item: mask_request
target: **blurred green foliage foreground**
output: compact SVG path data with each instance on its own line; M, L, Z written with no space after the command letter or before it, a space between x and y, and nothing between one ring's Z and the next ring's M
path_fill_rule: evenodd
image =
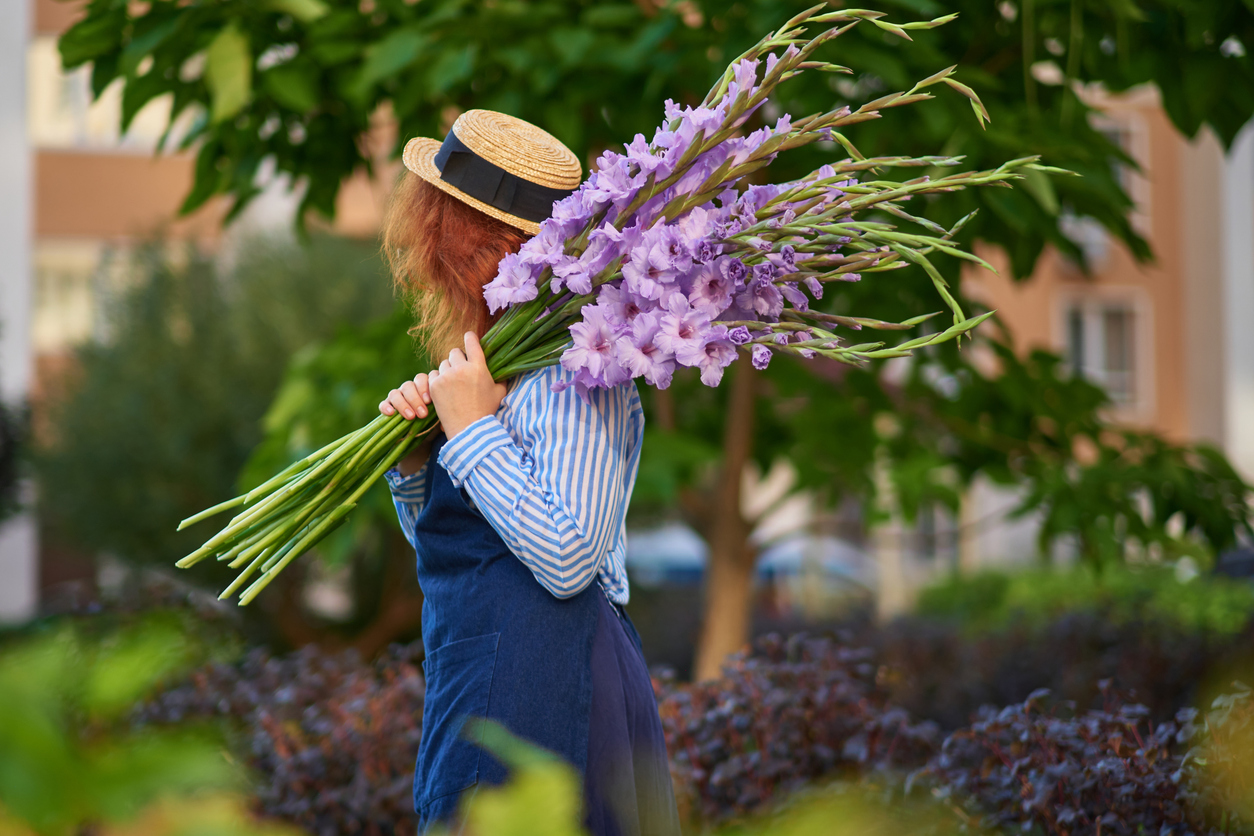
M0 834L150 834L154 836L254 836L287 833L288 827L253 825L244 806L245 779L212 734L200 728L130 730L126 720L136 701L205 654L179 619L157 616L114 629L85 628L68 624L53 625L0 653Z

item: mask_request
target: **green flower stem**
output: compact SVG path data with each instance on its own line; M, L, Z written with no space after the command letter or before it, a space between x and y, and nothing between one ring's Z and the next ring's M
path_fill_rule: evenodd
M281 560L254 582L240 597L240 605L248 605L290 561L301 554L344 522L355 505L341 505L315 526L290 548Z

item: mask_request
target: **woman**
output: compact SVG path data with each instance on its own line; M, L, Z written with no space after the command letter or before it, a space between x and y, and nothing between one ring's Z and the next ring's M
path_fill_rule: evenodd
M537 232L555 200L570 193L583 177L575 155L547 133L519 119L481 110L462 114L444 142L416 138L405 149L406 172L385 221L384 248L399 287L415 301L418 332L440 367L392 389L379 411L412 419L435 409L442 431L427 448L414 451L387 477L405 534L418 553L418 577L424 593L423 626L427 688L414 794L423 829L454 815L462 795L480 783L497 784L506 777L505 767L460 734L465 717L486 717L569 760L585 777L586 824L594 834L678 834L677 816L654 694L634 628L622 609L628 598L624 520L638 465L644 419L634 384L593 393L583 402L559 365L502 383L492 380L477 339L493 322L481 295L499 260Z

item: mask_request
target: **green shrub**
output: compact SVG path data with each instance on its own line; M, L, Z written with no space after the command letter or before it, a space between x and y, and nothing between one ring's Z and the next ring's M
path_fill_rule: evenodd
M1058 569L1040 568L1011 573L987 571L968 576L955 575L923 591L918 601L917 614L958 621L976 630L1001 628L1016 619L1038 624L1068 612L1084 610L1099 611L1117 624L1137 620L1165 623L1192 632L1226 636L1241 632L1254 616L1254 585L1220 576L1203 575L1182 581L1169 566L1111 566L1099 573L1086 566Z

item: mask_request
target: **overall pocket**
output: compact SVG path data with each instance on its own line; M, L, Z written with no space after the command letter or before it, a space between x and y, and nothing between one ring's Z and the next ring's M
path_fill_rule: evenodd
M434 800L453 793L458 793L477 783L481 750L477 744L462 737L462 727L466 717L487 717L493 673L500 633L492 633L446 644L429 653L423 663L426 686L423 715L423 726L415 779L415 806L420 809Z

